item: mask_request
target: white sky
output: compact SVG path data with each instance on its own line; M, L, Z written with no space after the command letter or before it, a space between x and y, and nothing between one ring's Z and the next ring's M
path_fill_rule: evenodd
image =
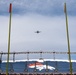
M21 7L20 9L24 9L24 13L25 12L23 15L18 13L18 15L15 11L16 14L12 13L12 23L11 40L11 49L10 51L38 51L67 51L67 42L66 33L66 29L65 16L63 11L63 15L57 15L52 13L51 14L51 16L47 15L47 14L43 15L43 13L39 14L41 13L36 12L36 9L40 10L44 8L38 9L39 7L38 8L39 4L36 8L34 8L34 1L31 2L33 3L29 3L26 5L31 4L32 8L28 7L26 7L32 11L27 13L26 14L24 6L23 8ZM8 50L7 51L8 43L8 30L9 20L9 16L8 14L6 15L0 15L0 51L7 52ZM76 26L76 16L72 16L70 13L68 17L69 27L69 33L70 41L71 51L75 51L76 47L76 41L75 43L76 37L76 28L75 30ZM13 0L11 0L13 3L13 5L17 6L16 9L19 6L19 2L17 5L17 2ZM42 12L46 11L47 11L46 9L47 8L46 6L49 3L48 8L51 9L49 8L50 2L49 4L50 0L46 1L48 2L45 6L46 7ZM54 0L53 0L52 2L51 5L52 3L55 10L57 7L54 6L54 4L56 4L58 3L54 3L53 1L56 1ZM42 32L39 34L37 34L34 32L38 30ZM42 2L44 3L45 1L40 2L39 0L37 3L37 4L40 3L38 4L42 3ZM67 3L69 6L69 3L73 4L72 3L76 0L72 0L74 1ZM16 10L14 6L13 7L13 11ZM61 1L62 4L61 5L63 6L63 1ZM50 11L50 10L48 10L48 12L49 15ZM70 11L71 9L70 10L68 6L68 10ZM66 58L62 56L62 58L63 58L67 59ZM8 5L10 2L9 3L5 2ZM58 12L54 10L53 12ZM27 0L24 2L28 2ZM75 5L74 9L76 7ZM73 57L74 59L76 58L74 57ZM60 4L59 2L58 5L59 4ZM0 10L1 12L1 8ZM73 13L73 10L72 11ZM53 17L52 15L53 14Z

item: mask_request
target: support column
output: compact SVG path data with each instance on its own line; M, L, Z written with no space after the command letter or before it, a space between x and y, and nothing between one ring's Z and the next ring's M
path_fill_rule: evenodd
M27 52L27 61L25 63L25 67L24 72L28 72L28 66L29 56L29 52Z
M10 72L14 72L13 65L15 61L15 53L13 53L13 62L10 62Z
M28 62L26 60L25 65L25 67L24 72L28 72Z
M42 52L40 52L40 59L42 59Z
M2 61L2 52L0 55L0 74L2 71L1 67Z
M12 61L10 64L10 72L14 72L13 65Z
M55 64L56 69L53 71L58 72L58 67L57 69L58 65L57 67L57 61L55 61L55 53L57 52L53 52L53 56Z
M36 62L35 60L35 65L34 72L36 72L37 71L36 66Z
M15 53L13 53L13 62L15 62Z
M48 66L48 61L46 61L46 72L48 72L49 71Z

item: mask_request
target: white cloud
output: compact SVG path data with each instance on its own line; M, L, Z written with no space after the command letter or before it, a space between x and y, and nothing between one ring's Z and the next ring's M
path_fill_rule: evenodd
M47 50L51 51L49 50L54 51L52 50L59 51L67 51L67 46L66 33L65 18L66 17L60 16L52 17L48 17L35 14L30 15L29 13L28 15L20 16L13 16L12 21L12 25L11 40L11 51L16 51L14 50L18 51L37 50L37 51L40 50ZM0 22L1 24L0 31L1 29L0 38L1 36L0 41L0 46L1 52L2 50L7 51L7 45L8 39L7 41L8 37L8 24L9 18L7 17L0 17ZM76 35L75 34L76 30L75 29L75 21L76 17L69 17L69 30L70 36L71 50L74 51L76 51L72 48L74 47L74 49L76 44L75 39ZM33 33L37 30L39 30L42 32L39 34Z
M24 14L29 13L27 12L33 13L31 12L40 14L44 15L42 14L47 15L63 15L64 2L66 1L62 0L12 0L4 1L6 0L1 0L0 3L0 12L3 13L7 13L8 12L9 4L12 3L13 7L13 12L17 14L22 14L20 13ZM75 12L76 6L76 1L74 0L69 0L71 1L67 0L66 0L68 12L70 15L75 15L75 14L76 10Z

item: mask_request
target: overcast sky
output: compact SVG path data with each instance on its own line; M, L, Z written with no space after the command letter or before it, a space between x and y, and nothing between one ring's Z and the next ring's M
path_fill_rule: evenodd
M74 51L75 51L76 47L76 0L7 0L0 0L0 51L7 52L8 42L8 33L9 17L9 5L11 2L13 7L12 10L12 23L11 40L11 52L16 51L66 51L68 50L67 45L66 31L66 27L64 11L64 3L65 1L67 5L68 19L69 34L70 40L71 52ZM37 34L34 32L38 30L42 32L38 34ZM76 55L72 56L75 60L75 56ZM62 58L64 58L63 56Z

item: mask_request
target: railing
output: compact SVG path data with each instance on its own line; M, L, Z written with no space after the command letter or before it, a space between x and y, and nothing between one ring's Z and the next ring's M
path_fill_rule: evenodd
M13 61L15 61L15 55L20 54L27 54L27 60L29 58L29 54L40 54L41 59L42 58L42 54L53 54L53 58L55 58L55 54L69 54L68 52L63 52L51 51L53 52L49 51L28 51L26 52L10 52L9 54L12 55L13 55ZM2 61L2 57L3 55L7 55L8 53L9 52L0 52L0 61ZM76 54L76 52L71 52L70 54Z
M53 54L53 58L55 59L55 54L68 54L68 52L60 52L52 51L54 52L48 51L28 51L30 52L26 51L28 52L10 52L10 55L13 55L13 63L15 60L15 55L20 54L26 54L27 55L27 59L29 59L29 54L40 54L40 59L42 59L42 54ZM1 71L1 67L2 59L3 55L7 55L9 53L5 52L0 52L0 73ZM11 67L10 71L13 72L14 71L13 66L11 63L10 66L11 64L10 69ZM71 54L76 54L76 52L71 52ZM48 67L46 67L46 71L48 71ZM26 68L24 71L28 71ZM27 63L26 61L26 67L27 65L28 61ZM46 66L48 64L46 61ZM57 61L56 63L56 68L57 66ZM57 70L58 69L54 70L57 71ZM36 69L35 70L36 72Z

